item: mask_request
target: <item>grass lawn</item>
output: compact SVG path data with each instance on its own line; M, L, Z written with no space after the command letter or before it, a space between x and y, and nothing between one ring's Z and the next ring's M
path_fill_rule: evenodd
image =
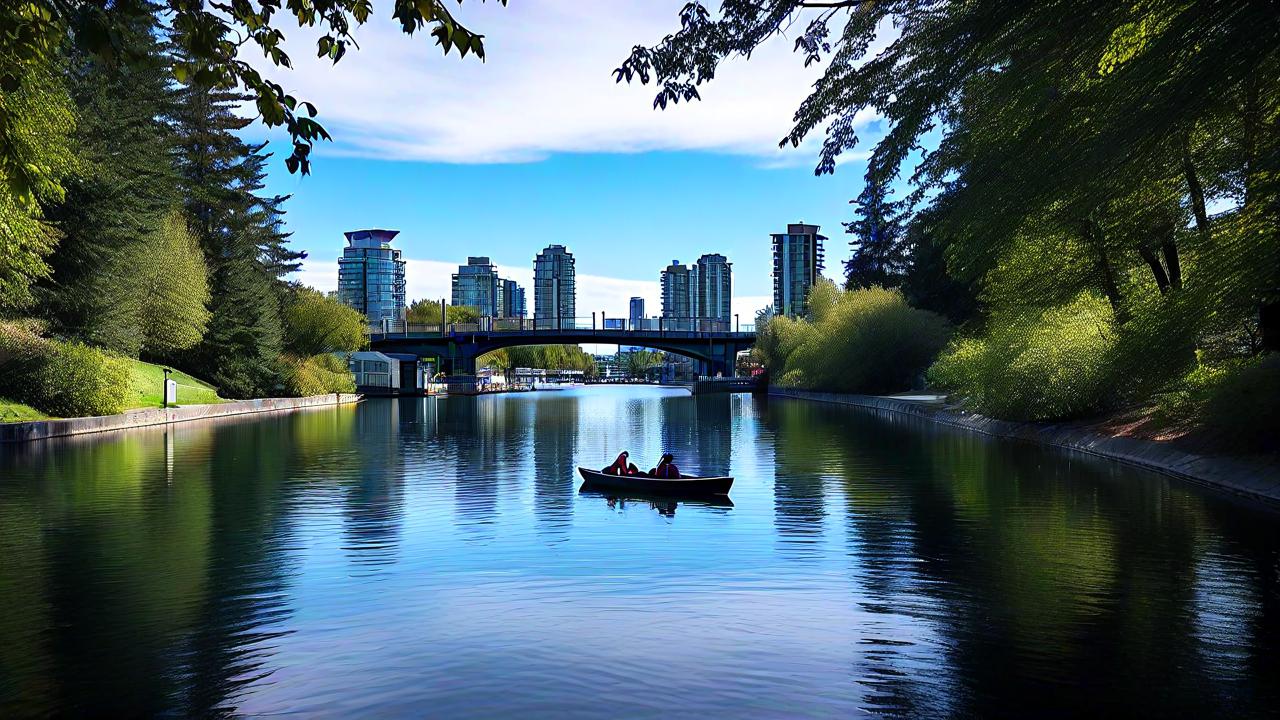
M49 416L27 405L23 404L0 397L0 423L13 422L22 422L36 420L48 419Z
M161 366L130 359L132 375L132 391L127 402L129 409L162 407L164 374ZM184 405L220 403L225 401L218 397L214 388L208 384L185 373L175 371L169 375L177 384L177 405Z

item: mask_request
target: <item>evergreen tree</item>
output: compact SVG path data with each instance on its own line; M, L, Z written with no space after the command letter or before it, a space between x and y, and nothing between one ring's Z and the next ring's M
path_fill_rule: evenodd
M878 188L869 187L856 201L856 216L854 221L844 223L847 232L855 237L850 241L851 257L845 263L846 289L877 287L892 288L900 284L909 262L904 241L905 233L901 223L899 203L887 200Z
M289 251L282 221L284 197L261 197L265 177L263 145L248 145L235 134L251 121L234 114L234 108L244 97L192 83L179 89L175 115L178 138L178 163L186 211L203 248L210 271L210 287L213 299L208 331L196 353L196 369L217 385L224 396L245 397L275 393L281 388L279 359L283 348L282 314L286 288L281 276L297 268L303 254Z
M62 230L63 238L52 259L53 277L44 285L43 306L58 330L136 356L144 342L138 318L144 282L139 269L165 259L151 247L169 210L177 204L177 179L172 165L173 133L166 120L173 94L166 81L167 61L156 38L153 10L148 2L121 1L117 11L130 18L121 41L134 58L131 63L110 62L79 52L69 58L68 80L77 118L76 139L81 161L76 173L65 182L65 198L47 208L47 216Z

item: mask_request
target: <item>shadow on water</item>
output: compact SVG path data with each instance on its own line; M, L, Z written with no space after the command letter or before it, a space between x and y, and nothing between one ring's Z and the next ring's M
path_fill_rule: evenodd
M686 498L629 492L622 493L616 490L595 488L585 481L578 491L579 496L604 499L610 509L624 510L628 503L647 505L666 517L674 517L677 508L682 505L689 507L706 508L733 508L734 504L728 496L717 496L693 498Z
M812 535L823 518L823 494L842 496L848 555L860 606L873 616L863 641L876 648L859 680L872 691L866 702L875 711L988 717L1023 714L1074 716L1102 712L1151 716L1265 715L1276 695L1277 662L1280 543L1273 515L1110 463L962 433L901 417L879 418L837 407L798 402L774 402L765 415L778 436L775 490L778 531L781 536ZM922 638L904 641L899 628L883 636L874 629L899 625L903 616L928 626ZM1234 599L1207 597L1214 585L1233 586ZM1218 667L1217 677L1206 678L1204 666ZM936 666L930 673L918 672L922 661Z

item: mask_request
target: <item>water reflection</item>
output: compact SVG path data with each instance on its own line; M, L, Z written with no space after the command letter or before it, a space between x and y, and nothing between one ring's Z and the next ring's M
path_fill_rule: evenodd
M732 715L738 717L871 715L988 717L1064 715L1267 716L1280 700L1280 540L1275 516L1177 483L1097 461L823 405L630 388L499 397L371 401L351 408L115 434L0 451L0 715L345 716L514 716ZM689 471L734 474L733 501L688 501L577 489L576 465L602 466L622 447L646 463L669 448Z
M677 509L681 505L700 508L731 508L735 505L728 496L713 496L698 498L679 499L665 496L647 495L639 493L624 493L614 490L596 489L585 484L578 489L578 494L585 497L593 497L602 499L610 509L619 511L627 509L628 503L650 508L667 517L674 517Z

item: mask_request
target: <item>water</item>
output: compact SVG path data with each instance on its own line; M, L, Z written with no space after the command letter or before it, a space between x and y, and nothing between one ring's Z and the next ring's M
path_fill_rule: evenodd
M1277 516L1181 483L1113 464L834 406L644 388L609 387L498 397L370 401L351 407L0 448L0 716L101 715L364 717L643 717L1030 716L1119 713L1153 716L1262 716L1280 709L1280 527ZM658 502L579 494L575 465L605 466L622 447L647 466L669 448L686 471L734 474L732 505Z

